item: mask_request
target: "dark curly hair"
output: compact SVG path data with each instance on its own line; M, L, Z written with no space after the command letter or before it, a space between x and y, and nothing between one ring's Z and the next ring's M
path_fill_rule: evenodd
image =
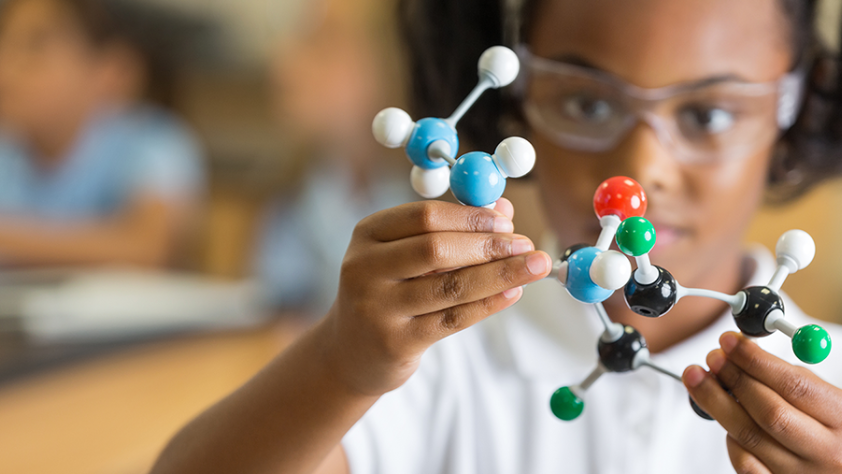
M417 116L440 116L453 110L476 83L475 61L488 46L511 43L513 34L528 39L531 20L538 0L513 0L521 5L516 13L504 12L503 2L482 0L401 0L399 7L400 29L409 52L409 71L412 82L410 104ZM790 37L796 63L806 68L808 78L802 107L796 123L782 135L775 150L768 177L768 201L779 203L787 202L801 195L823 180L839 175L842 170L842 77L839 73L842 55L832 53L819 39L815 21L818 0L778 0L792 27ZM471 144L482 149L493 149L503 137L517 127L525 127L517 99L498 90L484 95L460 123L460 135ZM513 32L508 28L513 20L521 26ZM516 20L511 15L521 15Z

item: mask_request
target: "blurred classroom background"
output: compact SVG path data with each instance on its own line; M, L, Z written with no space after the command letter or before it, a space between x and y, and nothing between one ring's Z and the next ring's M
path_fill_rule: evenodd
M145 473L169 437L186 421L249 378L331 305L338 281L339 266L355 222L378 210L415 199L408 185L409 164L400 153L383 150L371 139L370 120L383 107L403 104L405 76L393 21L394 0L237 0L0 0L0 123L0 172L0 473ZM753 224L748 238L772 249L779 234L793 227L808 230L815 238L819 255L813 265L789 279L785 289L810 315L842 323L842 244L842 221L835 214L842 206L842 184L830 181L792 205L765 208ZM537 195L528 180L516 180L506 190L517 209L517 229L539 242L544 231ZM827 0L822 18L828 41L836 43L840 0ZM116 155L127 157L117 166L98 167ZM71 49L68 37L75 40L94 49Z

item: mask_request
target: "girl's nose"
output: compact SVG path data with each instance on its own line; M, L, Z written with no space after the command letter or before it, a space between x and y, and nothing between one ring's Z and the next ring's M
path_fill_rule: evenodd
M612 153L616 169L622 174L638 181L649 194L673 190L681 184L681 176L680 165L668 148L659 138L655 130L645 122L641 121L631 130Z

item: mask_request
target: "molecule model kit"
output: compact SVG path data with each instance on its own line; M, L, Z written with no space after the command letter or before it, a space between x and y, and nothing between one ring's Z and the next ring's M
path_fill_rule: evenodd
M746 335L756 337L767 336L778 330L791 337L794 354L803 362L813 364L823 361L830 354L831 342L826 331L815 324L797 328L785 319L784 304L778 292L787 275L808 266L815 255L815 245L808 233L792 229L781 236L776 246L777 268L768 286L746 288L733 295L702 289L682 287L668 271L650 262L649 254L656 242L655 228L644 216L647 203L645 192L637 182L628 177L615 177L602 182L594 195L594 208L601 225L600 237L594 247L581 244L568 248L554 267L553 274L573 298L583 303L593 305L605 328L597 344L598 365L580 385L559 388L552 396L550 405L554 415L563 420L573 420L584 410L583 394L602 375L608 372L626 372L646 366L681 381L680 376L654 363L651 359L645 340L637 330L611 321L601 303L622 287L625 300L630 309L642 317L662 317L682 298L691 296L712 298L726 302L730 307L737 327ZM634 258L637 267L633 272L627 258L618 252L608 249L613 239L624 254ZM692 408L702 417L709 418L691 399Z
M535 164L535 150L528 141L519 137L507 137L497 147L493 155L482 152L470 152L456 158L459 145L458 135L455 128L458 122L482 94L488 89L504 87L512 83L518 75L520 67L518 58L512 50L501 46L494 46L483 53L478 64L479 82L467 97L448 118L425 118L413 122L409 114L399 108L387 108L377 114L372 125L374 137L381 144L390 148L403 147L409 159L414 164L411 174L411 183L414 190L423 197L429 199L440 197L450 188L459 203L479 207L492 206L503 195L507 178L518 178L528 173Z
M652 361L644 338L634 327L612 322L602 303L620 288L629 309L644 317L655 318L665 315L684 297L706 297L728 303L737 327L747 336L762 337L779 331L791 338L793 352L803 362L813 364L823 361L830 354L831 342L828 333L816 324L798 328L786 320L784 304L779 291L787 276L808 266L816 253L813 239L805 231L791 230L781 236L776 246L777 268L768 285L746 288L732 295L711 290L682 287L666 269L652 264L648 255L656 243L655 227L644 217L648 199L641 185L632 179L620 176L608 179L598 186L593 202L601 230L595 245L581 244L568 248L556 262L549 277L557 280L575 300L593 307L604 328L597 342L598 361L594 370L578 385L562 387L551 396L550 409L560 420L574 420L584 411L584 394L604 373L633 371L645 366L681 381L681 377ZM376 115L372 127L375 140L389 148L403 147L413 166L410 178L413 189L424 198L437 198L450 189L460 204L491 208L504 192L506 179L524 176L533 168L536 159L534 147L524 138L510 137L502 141L493 153L471 152L457 157L459 142L456 125L484 91L509 85L516 79L520 68L517 55L507 47L495 46L483 52L478 65L479 83L449 118L423 118L416 122L402 109L387 108ZM710 419L691 399L691 407L702 417ZM620 251L609 249L615 241ZM629 259L636 261L634 270Z

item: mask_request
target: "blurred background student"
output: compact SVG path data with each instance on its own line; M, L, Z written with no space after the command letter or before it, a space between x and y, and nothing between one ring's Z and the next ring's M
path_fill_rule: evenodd
M340 265L356 222L377 211L416 199L409 186L409 163L380 148L370 137L371 118L386 104L398 102L401 80L393 41L387 40L392 9L392 1L372 1L348 2L329 0L309 4L313 18L309 28L280 44L271 67L274 102L280 126L304 146L308 162L297 186L281 194L268 204L260 222L254 256L254 270L266 289L269 304L280 310L303 312L307 316L320 317L329 307L337 291Z
M139 11L128 2L109 0L8 0L0 4L0 266L56 266L106 263L158 267L171 263L176 249L194 222L204 194L205 176L200 149L186 126L162 106L167 104L172 94L165 57L167 45L160 42L161 32L140 23Z

